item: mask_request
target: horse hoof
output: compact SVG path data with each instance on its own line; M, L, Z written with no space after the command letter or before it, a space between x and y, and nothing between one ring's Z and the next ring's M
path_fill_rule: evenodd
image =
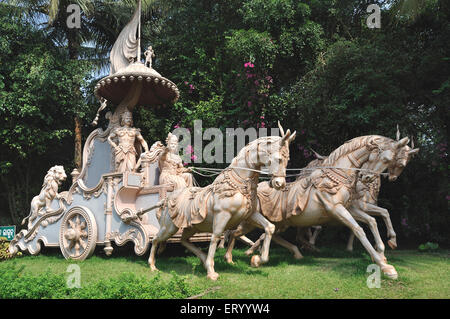
M233 258L230 258L226 256L224 256L225 261L229 264L234 265L234 263L232 259Z
M159 271L159 269L155 266L150 265L150 269L152 272L157 271Z
M251 249L249 249L245 251L245 255L248 256L252 255L254 251Z
M387 277L392 280L394 280L398 279L398 274L393 266L389 265L386 266L382 268L383 274Z
M304 256L300 254L294 254L294 258L297 260L300 260L304 258Z
M211 280L216 281L218 279L219 275L218 273L214 272L215 273L211 273L207 275L207 278Z
M397 244L395 239L390 239L389 241L388 239L388 244L390 248L394 250L395 249L397 248Z
M251 266L257 268L261 265L261 259L259 255L254 255L253 257L252 255L251 262Z

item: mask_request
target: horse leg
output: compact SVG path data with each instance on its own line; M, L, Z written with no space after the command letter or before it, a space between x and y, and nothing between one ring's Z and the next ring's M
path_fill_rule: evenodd
M149 258L148 263L152 271L156 271L158 270L155 265L155 256L159 243L167 241L171 237L179 230L173 223L166 212L160 219L161 227L159 231L155 237L152 241L152 245Z
M239 239L239 240L245 244L249 246L253 246L254 244L254 242L244 235L241 236L237 238Z
M274 242L275 242L283 247L287 248L287 249L293 253L295 259L299 260L303 258L303 256L296 245L292 244L279 236L280 235L274 235L273 238Z
M193 236L198 231L191 227L183 229L181 240L181 244L196 255L202 262L205 266L206 258L206 254L202 252L202 251L189 241L189 238Z
M238 238L252 230L253 228L252 226L244 221L238 225L237 229L229 232L229 241L226 253L225 253L224 257L227 263L231 264L235 264L234 263L232 259L232 251L234 247L236 240L236 238Z
M258 239L258 240L254 242L254 244L244 253L248 256L252 255L256 249L260 248L261 243L262 243L265 238L266 234L264 232Z
M384 255L385 246L384 245L378 230L376 220L357 207L354 206L353 205L349 211L353 217L357 220L369 225L370 230L371 230L375 240L375 248L378 253L383 257L385 263L387 261Z
M260 263L264 264L268 262L269 258L269 254L270 244L272 237L275 231L275 225L266 219L263 215L258 212L253 213L249 220L249 221L256 226L263 228L265 232L265 236L264 241L261 252L261 257L256 255L252 257L251 264L254 267L259 267Z
M366 236L364 231L358 224L346 208L341 204L334 205L334 207L330 209L326 203L325 206L328 212L334 216L345 225L351 229L355 235L360 241L370 255L372 259L381 269L386 276L392 279L397 279L398 275L395 269L392 265L385 263L382 257L372 246L368 240ZM327 200L322 198L321 198L323 203ZM327 202L330 203L330 201Z
M213 231L207 257L205 263L205 267L207 271L207 278L214 280L214 281L218 279L219 275L214 269L214 257L218 242L220 238L223 233L228 222L231 218L231 213L224 211L215 214L213 224Z
M230 231L225 231L223 237L219 243L218 246L218 248L225 248L225 242L228 241L229 241Z
M371 215L375 216L379 216L382 217L386 225L387 229L387 237L389 238L388 243L391 249L397 249L396 234L393 228L393 227L388 210L386 209L373 204L367 203L365 203L366 212Z
M355 237L353 232L352 231L348 239L346 250L350 252L354 251L353 250L354 237Z
M313 226L314 231L310 239L309 238L309 243L314 246L315 246L315 243L317 239L318 235L321 231L322 230L322 226Z
M297 227L297 229L296 242L301 244L301 248L312 251L318 251L311 242L312 241L314 242L312 231L311 232L312 227Z

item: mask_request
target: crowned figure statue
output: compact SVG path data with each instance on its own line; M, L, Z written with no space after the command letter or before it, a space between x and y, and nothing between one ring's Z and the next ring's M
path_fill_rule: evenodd
M193 177L191 173L191 169L184 167L182 160L178 153L178 139L176 135L169 133L166 141L166 145L163 151L159 157L159 167L160 171L159 184L173 184L175 189L189 187L193 187Z
M132 127L133 125L132 113L129 111L124 111L120 117L120 126L113 129L107 139L113 148L115 157L115 171L121 173L127 171L134 171L136 167L136 161L138 152L141 149L135 149L141 147L146 151L148 151L148 145L140 133L140 129ZM114 140L118 141L117 145Z

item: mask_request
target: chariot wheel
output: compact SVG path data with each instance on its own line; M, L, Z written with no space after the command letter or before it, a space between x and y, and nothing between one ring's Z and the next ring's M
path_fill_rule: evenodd
M88 208L81 206L77 206L70 209L65 215L61 224L59 238L59 245L63 255L66 259L70 259L82 261L91 256L94 252L97 240L97 225L93 214Z

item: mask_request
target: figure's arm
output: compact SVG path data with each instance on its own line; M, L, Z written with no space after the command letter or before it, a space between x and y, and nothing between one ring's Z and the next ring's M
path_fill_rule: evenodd
M109 144L115 149L117 148L117 144L113 142L113 140L112 139L116 137L116 134L114 129L109 135L107 139Z
M144 138L142 136L140 132L141 131L137 131L137 138L138 140L141 144L145 151L146 152L150 151L149 150L148 145Z

